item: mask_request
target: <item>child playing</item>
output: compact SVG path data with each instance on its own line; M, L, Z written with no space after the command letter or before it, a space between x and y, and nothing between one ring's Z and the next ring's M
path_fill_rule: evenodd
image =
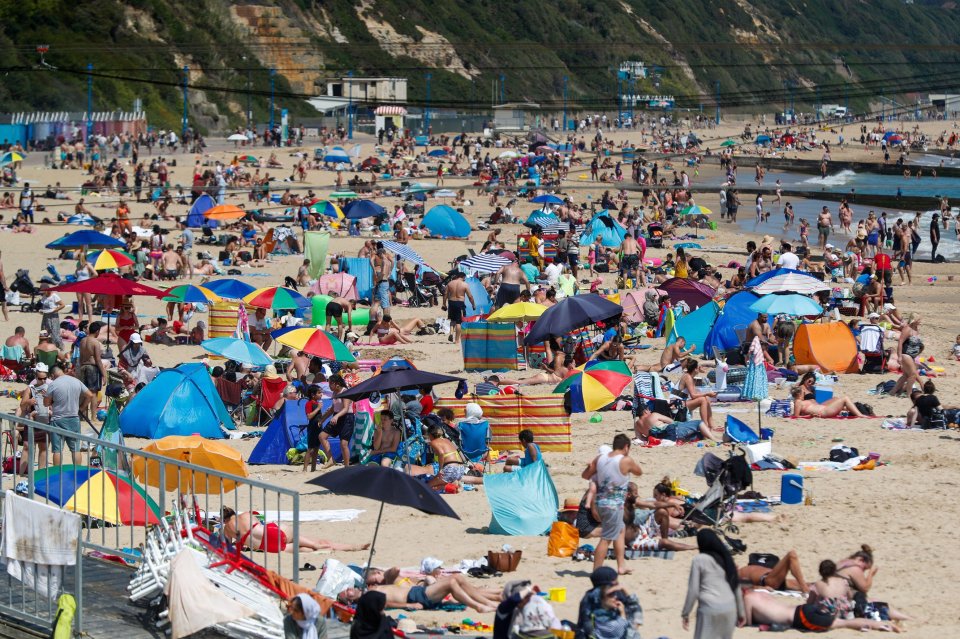
M960 361L960 335L957 335L955 343L952 348L952 355Z
M322 404L321 389L318 385L311 385L307 391L308 401L305 407L306 416L308 420L307 431L307 450L304 458L303 471L306 472L309 464L312 472L316 472L317 458L321 445L320 441Z
M524 451L524 455L522 458L514 456L508 458L505 463L504 472L513 472L515 465L523 468L532 464L542 459L542 454L538 445L534 443L534 434L532 430L526 429L517 434L519 441Z

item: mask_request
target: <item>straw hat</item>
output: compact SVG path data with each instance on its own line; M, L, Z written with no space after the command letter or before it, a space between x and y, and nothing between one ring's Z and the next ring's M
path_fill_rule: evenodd
M275 366L271 364L272 365L267 365L264 369L262 376L268 379L274 379L279 377Z
M565 498L562 508L559 510L562 512L573 512L579 510L579 501L575 498Z
M772 236L768 234L769 235L764 235L761 241L761 246L773 245L775 240Z

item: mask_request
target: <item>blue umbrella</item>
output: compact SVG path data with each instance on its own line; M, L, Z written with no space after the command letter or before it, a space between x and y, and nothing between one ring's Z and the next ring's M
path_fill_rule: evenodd
M821 315L824 309L818 304L808 297L793 293L782 294L772 293L762 297L751 305L750 309L759 313L766 313L770 315L783 314L793 316Z
M46 246L46 248L58 250L83 247L94 248L101 248L126 247L123 241L93 230L79 230L57 239Z
M94 226L96 223L95 219L89 215L85 214L77 214L71 216L66 220L67 224L86 225Z
M545 194L534 197L530 201L531 203L550 204L556 204L558 205L563 203L562 199L554 195L550 194Z
M432 236L459 238L465 238L469 236L472 229L468 220L460 213L448 205L438 205L429 210L421 222L430 232Z
M253 366L266 366L273 363L273 359L258 345L241 338L227 337L219 337L205 340L200 344L203 349L213 354L222 356L228 359Z
M342 147L333 147L324 155L323 162L342 162L351 163L351 159L347 152Z
M347 219L360 219L370 217L374 217L386 215L386 210L378 204L370 200L357 199L349 203L342 209Z
M560 223L559 217L551 213L546 213L542 211L533 211L524 223L524 226L531 228L538 226L542 228L548 226L553 226Z
M449 154L447 150L443 149L436 149L431 151L427 155L430 157L445 157Z
M623 313L623 307L597 294L588 294L568 297L545 311L540 317L524 341L528 346L546 341L549 337L561 337L574 330L612 318Z
M223 298L239 300L256 290L256 287L236 279L225 278L208 282L203 286Z

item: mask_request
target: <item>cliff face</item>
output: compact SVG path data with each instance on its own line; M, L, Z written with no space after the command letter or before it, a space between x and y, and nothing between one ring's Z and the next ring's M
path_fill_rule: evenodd
M847 103L862 110L879 94L912 104L914 93L960 89L953 44L960 29L960 13L947 7L896 0L729 0L525 0L519 3L488 0L194 0L188 4L171 0L22 0L0 4L0 52L8 65L0 89L0 111L86 109L86 64L94 64L94 98L96 109L129 109L140 98L156 126L178 126L182 107L182 68L189 65L191 118L206 129L222 129L245 121L248 100L258 122L267 119L271 67L276 69L277 104L297 115L311 113L300 97L322 93L324 79L347 74L408 77L410 101L415 104L426 98L426 74L430 72L432 106L487 108L492 101L530 101L559 110L565 89L568 103L583 111L614 111L617 93L674 94L679 107L713 106L719 81L722 106L772 112L795 102L796 110L808 110L816 103ZM643 62L647 76L618 79L617 69L623 61ZM49 46L41 58L35 45Z

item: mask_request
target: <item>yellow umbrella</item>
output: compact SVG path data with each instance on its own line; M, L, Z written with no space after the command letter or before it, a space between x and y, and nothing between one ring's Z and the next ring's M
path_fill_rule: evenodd
M533 321L539 318L548 307L537 303L529 302L518 302L503 306L486 319L490 322L510 322Z
M141 450L209 469L242 477L248 476L247 468L240 453L226 444L196 436L167 436L150 444ZM156 460L134 455L133 472L135 476L148 485L160 488L160 465L164 466L165 480L163 488L169 491L178 490L183 493L204 494L213 494L232 491L236 486L235 482L197 471L182 471L172 464L163 464Z

